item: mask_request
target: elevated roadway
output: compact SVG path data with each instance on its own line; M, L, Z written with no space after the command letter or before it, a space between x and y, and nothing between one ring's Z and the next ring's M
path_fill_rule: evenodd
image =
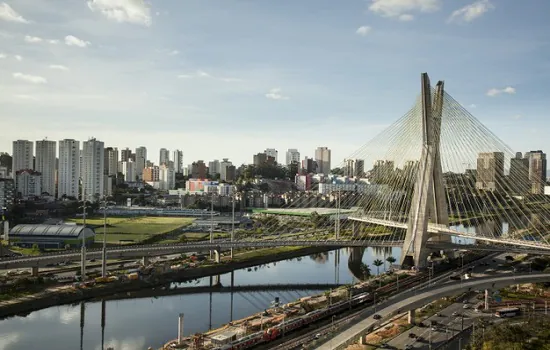
M377 313L374 307L365 310L361 315L362 320L317 348L320 350L331 350L344 349L348 346L358 341L360 337L367 334L380 324L394 316L403 312L416 309L433 301L447 296L451 296L478 289L499 289L514 284L550 282L550 273L539 273L537 274L517 274L495 277L491 276L471 280L452 282L436 286L426 287L422 289L414 288L409 291L390 298L376 306ZM382 319L376 320L372 317L376 314L382 316Z
M209 241L168 244L136 245L111 247L107 248L108 259L122 259L138 257L147 257L179 253L205 251L212 250L223 251L232 248L240 249L251 248L296 247L324 247L328 249L337 249L347 247L402 247L403 240L377 240L373 239L355 240L260 240L253 241L249 240L240 240L232 241L225 239L208 242ZM0 260L0 269L11 269L37 267L44 267L49 264L53 264L66 261L78 261L81 256L80 249L61 252L49 253L37 256L7 257ZM428 248L436 250L463 249L500 252L513 252L546 255L550 254L550 250L538 249L527 249L523 247L500 245L470 245L432 242L428 242ZM102 254L101 248L87 250L86 255L88 259L100 259Z

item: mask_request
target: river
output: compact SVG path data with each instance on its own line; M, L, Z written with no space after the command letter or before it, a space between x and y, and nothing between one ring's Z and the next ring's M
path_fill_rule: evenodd
M267 308L275 297L279 297L281 302L289 302L306 295L319 294L320 290L272 291L267 290L260 292L243 292L233 293L233 312L231 312L231 293L212 293L175 295L152 298L89 302L76 305L68 305L53 307L33 312L25 317L17 316L0 321L0 350L43 349L68 350L102 350L102 333L104 338L104 350L111 346L116 350L136 350L145 349L150 346L156 349L169 340L176 338L178 317L181 312L185 314L185 335L208 331L209 327L215 328L230 321L232 313L234 319L239 319ZM234 272L234 284L239 285L339 283L344 284L353 282L354 278L348 268L348 250L342 248L339 252L340 260L335 263L337 251L301 257L264 265L256 268L239 270ZM362 262L370 266L372 274L377 274L377 268L372 264L375 259L385 260L390 255L399 260L402 248L367 248L363 254ZM202 278L182 286L206 285L210 284L210 278ZM221 285L230 286L230 273L220 276ZM105 307L105 326L102 332L102 303ZM390 265L386 263L379 268L381 273Z

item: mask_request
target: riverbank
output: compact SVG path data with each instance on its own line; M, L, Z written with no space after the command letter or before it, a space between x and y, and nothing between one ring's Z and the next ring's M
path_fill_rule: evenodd
M125 294L127 298L132 298L132 293L142 289L155 287L174 282L182 282L199 278L219 275L246 268L326 251L327 248L301 248L284 252L275 249L271 254L266 251L261 254L257 254L246 260L239 260L239 256L235 254L235 261L217 265L169 272L157 275L146 281L142 280L128 281L120 283L96 285L92 288L82 289L69 286L60 286L49 289L43 292L7 301L0 303L0 318L4 318L17 315L23 315L34 311L53 306L76 303L81 301L97 299L108 297L115 298ZM251 252L244 252L245 256Z

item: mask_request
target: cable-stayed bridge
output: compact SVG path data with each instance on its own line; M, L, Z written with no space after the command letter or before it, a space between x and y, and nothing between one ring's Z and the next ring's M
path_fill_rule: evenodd
M550 197L543 196L546 180L546 157L539 151L532 151L525 155L517 154L465 109L444 90L444 83L440 80L433 88L426 73L421 75L421 93L413 107L403 116L349 157L340 167L347 176L342 179L334 179L329 190L320 198L306 192L287 199L284 209L315 206L319 201L334 209L330 215L321 215L316 212L301 220L306 227L292 238L282 238L295 229L296 224L280 216L266 214L254 220L260 225L251 233L231 234L231 239L214 240L212 228L209 242L191 242L166 245L115 247L108 249L108 254L113 257L158 255L181 251L263 248L286 246L311 246L332 248L376 246L403 246L401 265L424 267L428 256L433 250L462 248L485 250L507 250L526 253L549 254ZM31 266L56 259L77 257L78 252L66 252L53 255L0 260L0 267ZM101 251L90 250L87 254L91 257L100 257ZM243 200L245 187L232 200Z

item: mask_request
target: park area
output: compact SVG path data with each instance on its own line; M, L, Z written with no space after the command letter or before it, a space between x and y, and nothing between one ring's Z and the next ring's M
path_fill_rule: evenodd
M150 243L162 240L169 234L174 231L190 225L194 219L190 218L170 217L109 217L107 221L106 239L108 244ZM103 241L104 222L104 218L86 218L86 224L94 228L96 233L95 239L96 243ZM83 219L72 219L70 221L82 224Z

